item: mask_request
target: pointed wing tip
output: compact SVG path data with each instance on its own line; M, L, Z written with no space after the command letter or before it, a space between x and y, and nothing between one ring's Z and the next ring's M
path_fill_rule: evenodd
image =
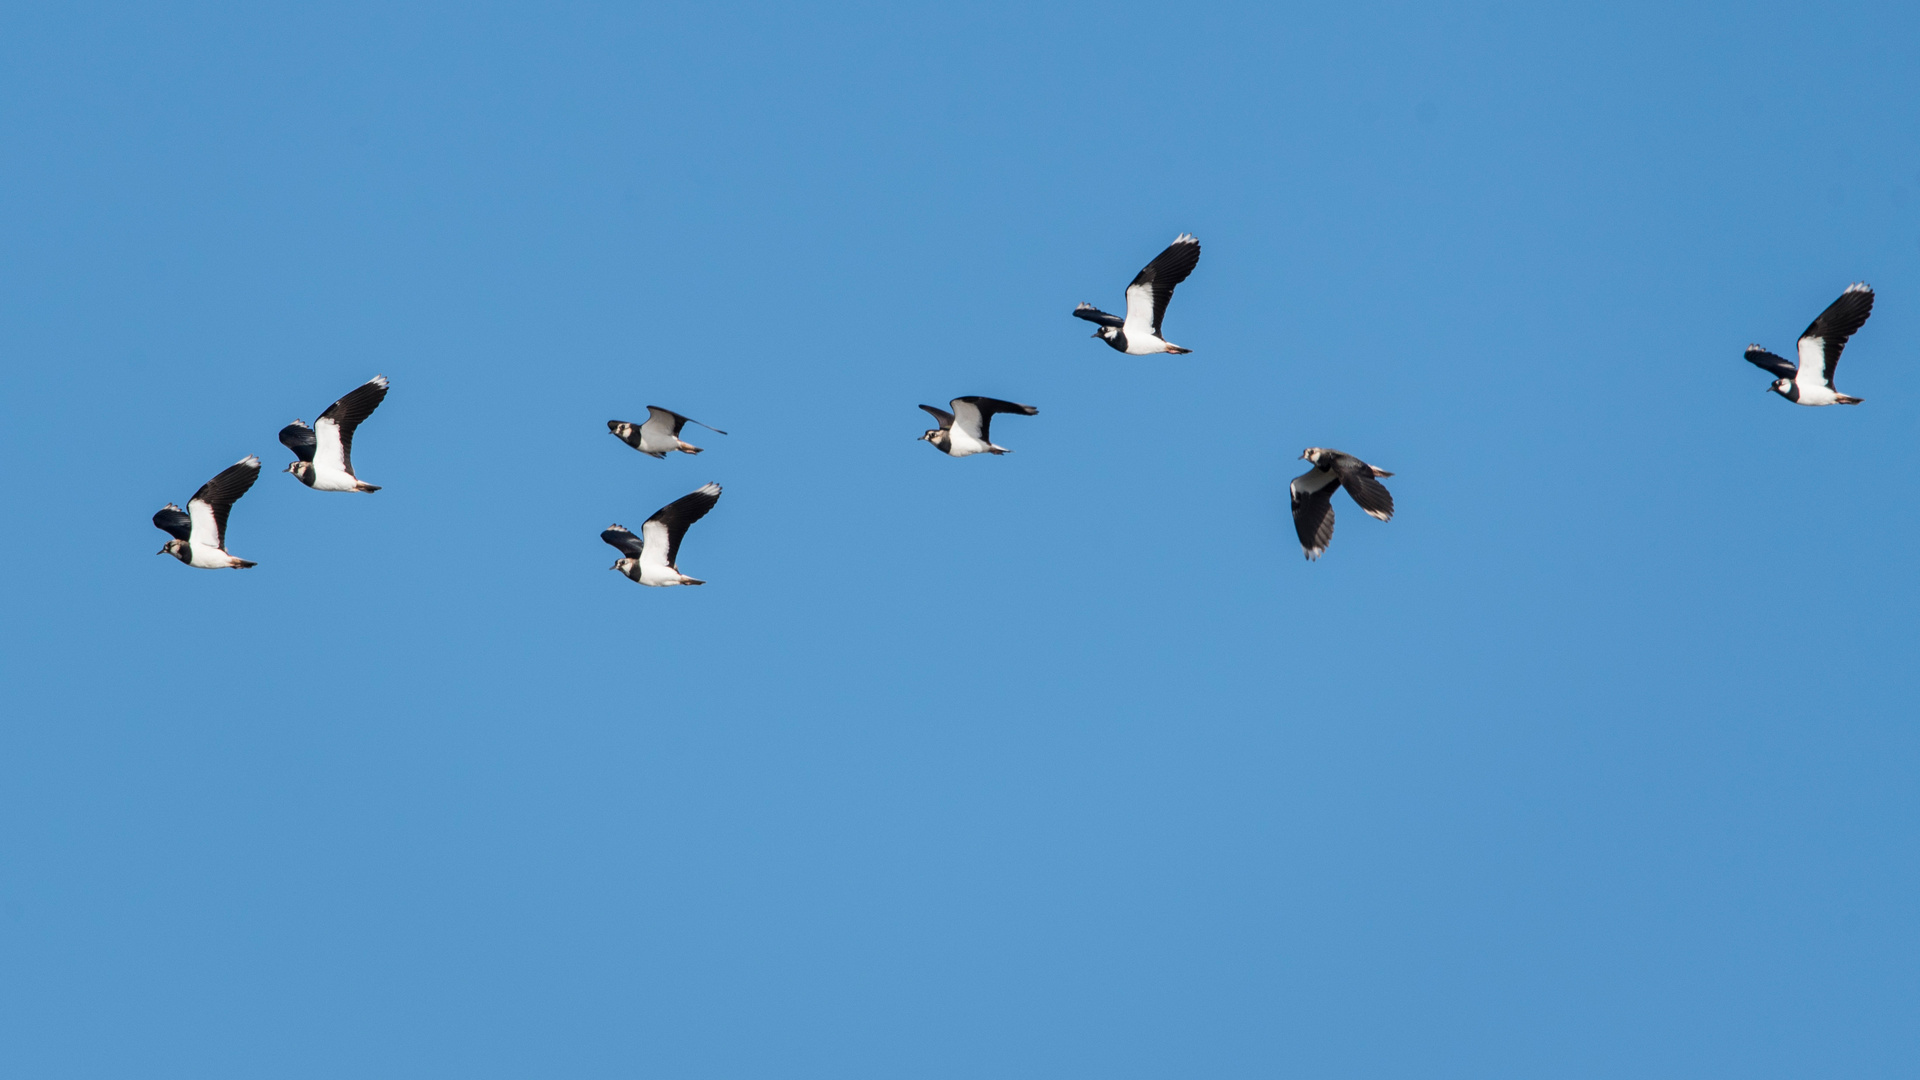
M374 385L386 390L390 385L388 378L383 374L378 374L365 385Z
M1174 239L1173 245L1188 244L1198 246L1199 242L1196 236L1190 233L1183 232Z
M699 493L717 496L722 492L721 486L715 482L709 482L696 490Z
M258 470L261 466L261 460L255 455L249 454L235 464L245 466Z
M1863 282L1857 282L1852 284L1845 290L1845 294L1864 293L1871 295L1873 291L1872 287L1867 283Z

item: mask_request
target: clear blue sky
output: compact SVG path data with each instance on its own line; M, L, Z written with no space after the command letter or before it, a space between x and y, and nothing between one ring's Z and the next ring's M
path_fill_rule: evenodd
M0 1073L32 1078L641 1077L652 1078L1911 1077L1920 1066L1915 621L1920 543L1920 10L1909 4L1540 7L1508 2L1460 6L586 5L65 6L0 15L0 452L15 525L0 644ZM1853 280L1880 295L1840 372L1861 408L1799 409L1768 395L1743 346L1780 350ZM1133 271L1183 229L1206 245L1166 324L1191 357L1123 358L1068 315L1078 300L1114 306ZM1393 471L1399 516L1382 526L1346 503L1327 558L1302 561L1284 495L1304 445L1339 446ZM355 446L372 497L317 496L286 475L274 432L379 372L394 388ZM248 452L268 465L229 530L252 572L202 573L161 558L150 515ZM727 492L681 553L703 589L643 590L613 574L598 535L712 479ZM970 393L1037 404L995 428L1014 455L951 461L916 443L926 403ZM643 459L603 429L661 403L726 429L700 458Z

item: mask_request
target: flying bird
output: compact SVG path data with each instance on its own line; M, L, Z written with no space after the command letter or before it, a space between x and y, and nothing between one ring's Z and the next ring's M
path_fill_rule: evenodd
M254 567L257 563L232 556L225 549L225 531L232 504L248 491L258 478L262 462L257 457L249 455L221 472L202 486L189 501L188 509L184 511L171 502L153 516L154 525L173 537L156 554L171 555L191 567L209 569Z
M336 401L323 412L312 427L298 418L279 432L279 441L299 457L283 471L294 474L303 484L317 491L368 492L378 491L380 487L360 481L354 473L351 461L352 440L356 428L383 402L390 384L384 375L378 375Z
M1123 319L1082 302L1075 308L1073 315L1098 324L1093 337L1102 338L1113 348L1129 355L1147 355L1159 353L1186 354L1192 350L1168 343L1161 336L1162 319L1175 287L1186 279L1196 266L1200 252L1199 240L1189 234L1182 234L1138 273L1126 290L1126 315Z
M707 514L717 502L722 490L718 484L710 483L663 507L644 522L639 536L617 523L601 533L601 539L621 552L621 556L610 569L619 571L638 584L652 586L703 585L705 581L682 574L676 564L678 549L689 526Z
M989 431L992 416L1001 412L1031 416L1037 414L1037 407L980 396L968 396L950 400L951 412L924 404L919 407L937 419L939 427L925 432L919 438L952 457L962 457L984 452L999 455L1012 452L991 442Z
M1394 475L1340 451L1309 446L1300 457L1313 462L1313 468L1293 480L1290 487L1292 513L1298 537L1307 559L1316 560L1326 550L1334 530L1334 513L1331 502L1334 490L1343 486L1356 503L1368 514L1382 521L1392 520L1393 502L1390 492L1376 479Z
M1798 365L1753 344L1746 348L1745 359L1777 376L1767 389L1797 404L1809 406L1840 404L1857 405L1864 399L1838 393L1833 384L1834 371L1849 337L1859 330L1871 313L1874 297L1871 287L1863 282L1851 285L1808 326L1797 342Z
M663 459L668 452L677 451L689 454L699 454L703 449L681 441L678 436L685 424L690 422L722 435L726 432L657 406L648 406L649 419L638 425L626 421L610 420L607 425L610 432L633 448L657 459Z

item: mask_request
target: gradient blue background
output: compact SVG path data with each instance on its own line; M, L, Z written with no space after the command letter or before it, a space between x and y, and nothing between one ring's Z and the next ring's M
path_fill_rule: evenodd
M1911 5L1499 5L1423 6L367 5L11 8L0 20L0 450L13 520L0 645L0 1071L16 1077L1907 1077L1920 1068L1915 675L1920 379L1920 10ZM1880 294L1838 380L1866 405L1810 411L1768 396L1744 345L1780 350L1852 280ZM377 497L316 496L285 475L275 432L379 371L394 388L355 448ZM1090 340L1073 303L1113 305L1136 268L1184 229L1206 245L1166 324L1191 357L1125 358ZM1391 525L1350 507L1323 562L1301 561L1284 492L1307 444L1344 448L1396 472ZM229 530L250 573L197 573L160 557L150 514L250 451L269 466ZM596 537L711 479L727 490L681 555L705 589L637 589ZM925 403L977 392L1040 406L995 428L1013 456L952 462L915 443ZM657 402L730 430L698 458L643 459L604 432Z

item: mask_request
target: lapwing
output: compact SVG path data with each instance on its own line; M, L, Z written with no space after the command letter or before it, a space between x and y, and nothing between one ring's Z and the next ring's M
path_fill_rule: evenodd
M1124 319L1100 310L1087 303L1080 303L1072 314L1099 325L1092 336L1104 339L1112 348L1130 355L1147 355L1161 353L1186 354L1192 350L1168 343L1161 336L1162 319L1175 287L1186 279L1196 266L1200 253L1200 242L1190 234L1182 234L1142 269L1126 290L1126 314Z
M1871 287L1864 283L1855 283L1849 287L1810 324L1797 342L1798 366L1754 343L1745 350L1746 360L1778 376L1768 390L1800 405L1821 406L1836 404L1857 405L1864 400L1837 392L1833 384L1834 371L1849 337L1859 330L1871 313L1874 297Z
M980 396L968 396L950 400L951 412L923 404L918 407L935 417L940 426L925 432L919 438L952 457L962 457L984 452L999 455L1012 452L991 442L989 431L992 416L1001 412L1031 416L1037 414L1037 407Z
M1335 489L1343 486L1356 503L1368 514L1382 521L1392 520L1394 500L1377 478L1394 475L1340 451L1309 446L1300 457L1311 462L1314 467L1292 481L1290 488L1292 513L1298 537L1307 559L1316 560L1326 550L1334 530L1334 513L1331 501Z
M171 502L153 516L154 525L173 536L157 554L171 555L191 567L209 569L254 567L257 563L232 556L225 549L225 531L232 504L249 490L259 476L262 462L255 456L249 455L221 472L201 487L191 498L185 512Z
M611 568L622 573L638 584L652 586L701 585L707 582L683 574L676 567L677 554L682 540L689 526L707 514L717 502L722 490L718 484L710 483L663 507L644 522L639 536L617 523L601 533L601 539L623 554Z
M610 420L607 425L610 432L633 448L657 459L663 459L668 452L678 451L692 455L702 453L702 448L683 442L678 437L684 425L690 422L722 435L726 432L658 406L648 406L649 419L638 425L626 421Z
M381 403L388 392L389 380L383 375L378 375L336 401L323 412L312 427L298 418L279 432L279 441L300 458L284 469L315 491L352 492L372 492L381 489L377 486L360 481L354 473L351 461L352 442L355 430Z

